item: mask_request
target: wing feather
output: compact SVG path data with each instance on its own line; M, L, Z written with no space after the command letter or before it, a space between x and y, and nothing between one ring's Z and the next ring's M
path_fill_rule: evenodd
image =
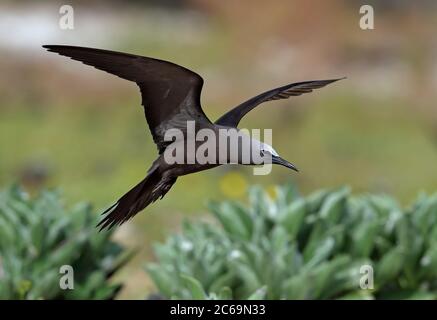
M190 120L201 122L210 122L201 108L200 97L203 84L203 79L197 74L181 66L167 61L130 54L100 49L59 45L46 45L42 47L51 51L78 61L130 81L136 82L140 89L146 118L154 140L161 154L169 142L164 141L165 128L177 128Z
M267 91L250 99L234 108L225 114L216 121L215 124L233 127L237 127L242 118L251 110L260 104L265 102L283 99L287 99L292 96L298 96L303 94L312 92L315 88L316 89L345 78L338 78L340 79L318 80L294 83L284 86Z

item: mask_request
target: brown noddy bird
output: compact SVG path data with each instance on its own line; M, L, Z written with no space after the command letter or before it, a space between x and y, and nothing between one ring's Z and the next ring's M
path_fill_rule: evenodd
M139 87L141 93L145 116L155 143L158 149L159 155L147 172L146 177L103 213L104 217L97 226L101 229L109 229L125 222L152 203L165 195L180 176L212 168L226 163L255 164L260 163L243 163L240 154L234 159L227 155L225 160L219 159L214 163L200 163L196 160L192 163L176 163L170 164L165 159L165 150L170 146L188 141L181 141L164 139L168 129L179 129L182 133L187 133L187 123L192 121L195 125L195 132L205 128L217 133L221 129L238 131L237 127L241 119L252 109L264 102L297 96L325 86L341 79L319 80L299 82L290 84L264 92L244 102L226 113L213 123L207 117L202 109L200 99L203 83L203 79L198 74L181 66L167 61L136 55L93 48L59 45L43 45L48 51L55 52L112 74L124 79L135 82ZM294 165L280 157L272 147L255 139L247 138L246 142L263 154L269 154L272 164L278 164L297 171ZM200 146L196 140L195 147Z

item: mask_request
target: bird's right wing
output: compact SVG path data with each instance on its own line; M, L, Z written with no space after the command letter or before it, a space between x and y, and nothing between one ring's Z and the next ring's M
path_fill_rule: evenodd
M82 62L86 64L128 80L136 82L140 89L146 117L151 132L160 154L171 141L163 141L166 130L174 128L185 129L187 121L192 120L210 123L201 108L200 97L203 84L203 79L197 74L183 67L170 62L147 57L99 49L59 45L44 45L46 49Z
M231 110L218 119L215 124L233 127L237 127L241 119L251 110L260 104L264 102L281 99L287 99L291 96L297 96L306 93L312 92L312 90L320 88L344 78L338 78L340 79L318 80L294 83L270 90L260 94L244 102Z

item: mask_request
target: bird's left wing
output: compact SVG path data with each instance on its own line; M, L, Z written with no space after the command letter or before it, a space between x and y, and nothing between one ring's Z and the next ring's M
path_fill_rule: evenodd
M204 79L194 72L176 64L166 61L130 54L106 50L82 47L58 45L43 45L46 49L82 62L86 64L128 80L136 82L140 89L146 117L151 133L160 153L164 151L166 146L172 142L164 139L166 130L176 128L185 130L187 121L194 120L198 123L210 123L201 108L200 97Z
M218 119L215 124L233 127L237 127L241 119L251 110L260 104L264 102L281 99L287 99L291 96L297 96L302 94L311 92L316 89L345 78L339 78L337 79L308 81L289 84L281 87L264 92L244 102L231 110Z

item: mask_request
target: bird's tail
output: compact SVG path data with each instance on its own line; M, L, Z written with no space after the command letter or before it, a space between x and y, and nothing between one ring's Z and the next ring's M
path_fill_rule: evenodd
M124 195L113 205L101 214L106 215L99 223L96 227L100 227L100 231L104 229L111 229L112 227L120 225L130 219L140 211L158 199L163 197L169 190L175 182L177 178L164 178L158 167L151 170L145 178L133 188Z

